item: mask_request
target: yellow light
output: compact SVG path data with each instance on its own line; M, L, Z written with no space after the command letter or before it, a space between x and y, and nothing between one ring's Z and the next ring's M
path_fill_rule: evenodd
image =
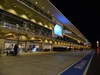
M35 40L34 36L33 38L32 36L31 40Z
M48 42L51 44L54 42L50 41Z
M80 43L80 40L77 40L78 43Z
M97 47L99 47L99 41L95 42L97 43Z
M48 28L48 25L43 25L47 28Z
M21 15L22 18L27 19L29 18L27 16L23 14L24 15Z
M99 41L95 42L98 43L99 43Z
M36 23L36 20L35 19L31 19L32 22Z
M11 14L17 15L16 11L12 9L9 9L8 12L13 13Z
M4 36L14 35L12 33L9 33Z
M57 42L54 43L57 44Z
M0 5L0 9L3 9L2 5Z
M53 29L53 25L51 24L49 24L49 28L52 30Z
M23 40L27 40L26 36L22 36L24 35L20 36L20 38L18 39Z
M60 45L60 42L57 43Z
M42 22L38 22L39 25L43 25Z
M52 29L51 25L49 28L52 30Z
M9 33L4 36L8 39L16 39L17 38L15 34L11 33Z
M48 40L43 41L46 43L48 43Z
M38 3L36 0L35 4L37 5Z

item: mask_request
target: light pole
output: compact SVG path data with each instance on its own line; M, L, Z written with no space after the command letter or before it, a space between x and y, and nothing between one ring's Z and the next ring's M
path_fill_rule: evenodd
M96 52L98 56L100 52L99 49L99 41L95 42L97 43L97 51Z
M99 47L99 41L95 42L97 43L97 47Z

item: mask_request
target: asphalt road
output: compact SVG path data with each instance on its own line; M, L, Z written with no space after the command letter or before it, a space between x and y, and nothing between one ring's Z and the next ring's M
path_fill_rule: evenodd
M96 55L95 53L95 56L93 58L89 68L86 75L100 75L100 55Z
M82 58L82 57L88 53L89 52L84 52L84 51L82 52L63 52L59 53L61 52L53 53L46 53L46 54L44 53L34 54L31 56L6 56L0 57L0 75L57 75L61 72L66 68L72 64L76 62Z

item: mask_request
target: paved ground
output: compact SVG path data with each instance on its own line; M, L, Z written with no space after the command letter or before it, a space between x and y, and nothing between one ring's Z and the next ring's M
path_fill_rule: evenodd
M74 52L76 53L70 52L62 52L60 53L46 53L46 54L44 53L34 54L31 56L15 56L17 57L10 56L6 56L0 57L0 75L58 75L60 71L61 72L62 71L70 65L76 62L82 58L87 52Z
M95 55L93 58L93 59L87 72L87 75L100 75L100 55Z

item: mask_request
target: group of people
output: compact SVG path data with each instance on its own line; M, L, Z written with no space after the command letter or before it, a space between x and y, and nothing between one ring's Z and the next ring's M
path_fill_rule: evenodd
M9 50L7 50L7 55L10 55L17 56L18 52L19 54L22 53L23 50L22 49L20 46L21 45L15 44L16 45L11 44L9 48L11 49ZM39 51L39 46L34 45L30 45L28 51L35 52L35 51Z
M18 48L20 48L18 47L18 44L15 44L14 47L12 47L12 50L8 52L7 52L7 55L12 54L13 56L16 56L18 54ZM13 46L13 45L12 45Z

